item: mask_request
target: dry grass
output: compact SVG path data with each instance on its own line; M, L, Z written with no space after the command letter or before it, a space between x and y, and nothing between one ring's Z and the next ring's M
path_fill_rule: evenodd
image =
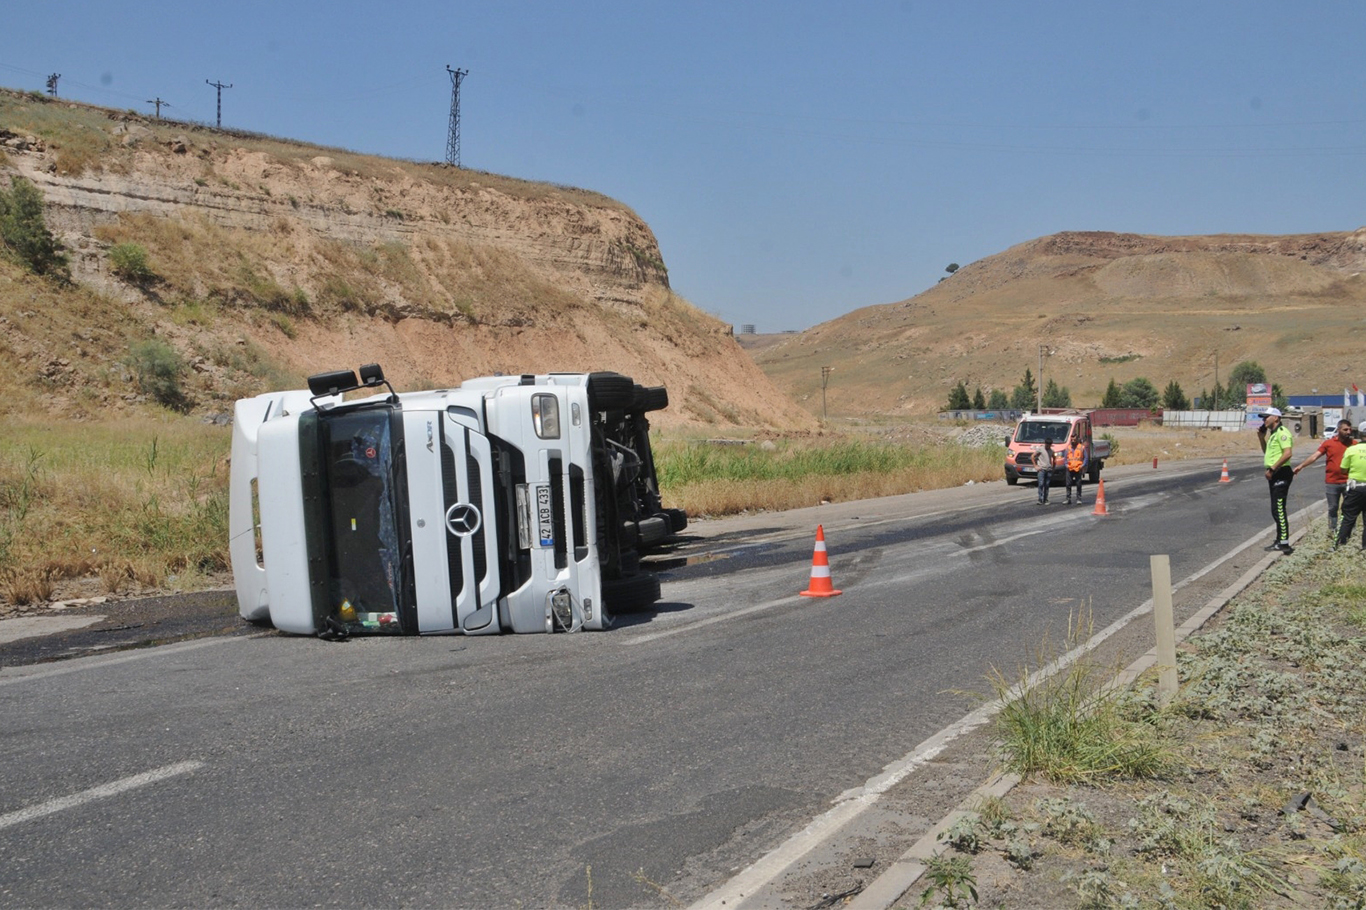
M227 503L229 430L169 416L162 418L132 418L113 423L53 423L35 419L9 418L0 443L0 589L13 603L50 597L53 581L97 574L111 591L163 583L168 576L222 571L227 565Z
M858 437L828 436L724 443L682 439L658 442L655 453L661 488L669 504L695 515L712 517L752 511L782 510L829 502L865 499L998 479L1003 451L998 447L976 449L958 445L921 446L869 441Z

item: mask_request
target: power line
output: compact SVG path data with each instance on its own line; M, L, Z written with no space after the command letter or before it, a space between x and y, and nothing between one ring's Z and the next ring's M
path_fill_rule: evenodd
M233 84L223 84L220 82L212 82L206 79L207 84L217 89L217 127L221 129L221 93L224 88L232 88Z
M461 81L469 71L454 69L447 65L446 70L450 75L452 86L452 92L446 152L446 162L455 166L460 167L460 123L459 94Z

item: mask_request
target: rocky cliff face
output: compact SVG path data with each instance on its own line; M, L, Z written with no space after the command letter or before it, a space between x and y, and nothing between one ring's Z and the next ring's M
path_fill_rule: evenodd
M208 408L249 388L221 350L248 342L275 366L275 379L378 360L401 387L446 385L489 372L619 370L645 383L669 385L673 404L657 421L809 427L811 420L771 385L720 323L673 295L658 244L648 226L630 209L600 194L445 166L385 159L265 137L152 120L132 114L0 92L0 179L13 173L32 181L45 195L48 226L67 245L76 282L126 306L138 321L193 360L202 387L194 398ZM110 263L115 245L145 250L153 278L134 282ZM211 319L183 318L185 309L211 311Z
M74 248L88 251L74 261L78 276L96 276L102 270L98 252L90 250L98 228L131 214L180 219L199 217L226 228L265 232L282 217L324 238L357 244L406 243L425 238L439 238L511 252L542 276L597 302L637 303L649 289L668 289L668 278L656 240L647 225L625 206L596 194L465 171L440 164L416 164L324 150L184 125L154 126L132 115L112 111L107 126L109 149L76 173L63 173L61 147L40 137L0 129L0 143L7 147L13 169L36 184L47 197L49 225Z

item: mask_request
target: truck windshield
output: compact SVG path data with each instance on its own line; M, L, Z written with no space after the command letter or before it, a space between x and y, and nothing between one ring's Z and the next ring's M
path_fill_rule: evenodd
M1019 425L1015 441L1019 443L1027 443L1040 444L1046 441L1051 441L1055 443L1065 443L1069 437L1071 430L1071 424L1067 422L1051 421L1024 421Z
M378 408L340 413L325 420L324 450L331 529L331 572L329 588L332 609L349 621L353 618L364 623L393 622L397 611L400 586L401 552L395 512L395 477L389 408Z

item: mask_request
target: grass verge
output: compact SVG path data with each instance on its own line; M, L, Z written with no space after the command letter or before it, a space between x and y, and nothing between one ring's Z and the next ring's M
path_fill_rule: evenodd
M227 568L228 429L168 416L164 418L134 418L110 424L8 419L0 445L0 598L17 605L49 599L56 583L68 578L98 577L105 592L155 587L195 588L205 575Z
M997 720L996 737L1003 763L1026 776L1022 784L945 832L949 854L969 861L956 878L976 884L975 900L957 906L1132 908L1366 908L1366 688L1361 685L1366 658L1366 560L1357 549L1331 551L1320 520L1292 556L1281 559L1178 652L1181 692L1168 706L1159 708L1152 678L1124 691L1105 688L1111 673L1081 661L1011 703ZM1161 760L1132 763L1113 760L1135 745ZM905 899L944 900L943 887L932 884ZM999 672L991 680L998 693L1011 689Z
M966 483L999 479L1003 455L1002 447L975 448L951 443L933 446L909 446L841 436L735 442L669 439L655 444L655 460L662 490L671 504L698 516L715 517L751 511L777 510L956 486Z

